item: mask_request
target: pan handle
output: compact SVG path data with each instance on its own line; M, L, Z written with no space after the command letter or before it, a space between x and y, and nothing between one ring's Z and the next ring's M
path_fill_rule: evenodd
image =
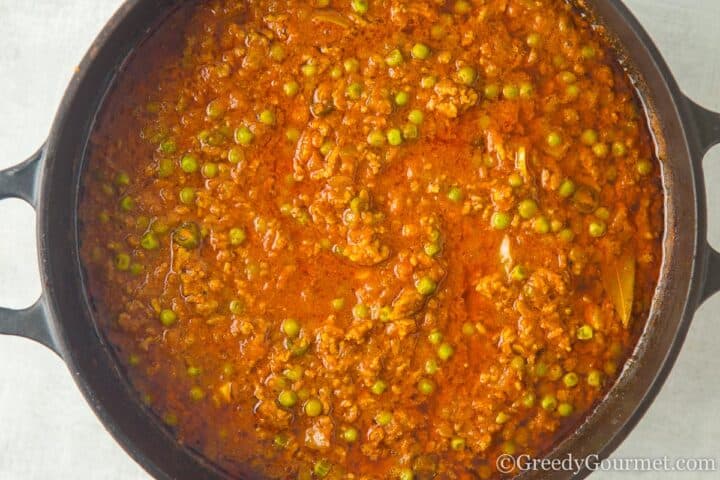
M694 122L696 128L699 153L698 159L701 160L712 147L720 143L720 114L709 110L703 107L686 97L685 100L691 117ZM720 291L720 253L714 249L706 241L707 261L707 271L705 280L702 289L700 302L702 303L714 294Z
M25 337L36 341L46 346L57 353L58 349L48 322L49 315L46 301L43 294L32 306L24 309L17 310L0 307L0 334L15 335ZM0 172L0 200L6 198L21 198L36 208L39 188L39 180L45 147L43 146L23 162Z

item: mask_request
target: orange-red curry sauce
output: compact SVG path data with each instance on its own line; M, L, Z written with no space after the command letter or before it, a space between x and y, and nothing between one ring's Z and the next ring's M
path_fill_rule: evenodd
M90 289L108 334L139 393L185 444L199 450L233 474L244 463L270 478L425 479L468 479L494 476L496 457L502 453L539 455L576 425L615 380L648 313L661 261L663 195L652 140L628 79L590 26L561 0L371 0L259 1L211 0L188 6L136 53L102 110L92 141L81 210L83 251Z

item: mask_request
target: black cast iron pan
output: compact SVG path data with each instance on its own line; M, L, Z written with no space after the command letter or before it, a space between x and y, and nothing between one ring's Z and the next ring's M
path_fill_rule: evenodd
M110 349L98 331L83 287L78 251L77 210L80 180L89 133L96 113L116 73L129 54L182 0L128 0L104 27L77 70L65 94L46 143L26 161L0 173L0 198L17 197L29 202L37 211L37 239L43 294L33 306L23 310L0 309L0 333L29 337L53 349L64 360L77 384L106 427L131 456L158 479L223 479L226 475L201 456L176 442L170 432L145 408L133 392ZM655 46L637 21L619 0L581 0L598 23L604 26L636 82L658 144L665 194L665 219L664 260L652 310L640 340L617 382L580 427L547 455L551 458L599 456L604 459L616 448L643 415L667 377L685 337L694 312L706 298L720 289L720 254L711 249L706 240L706 204L701 159L710 147L720 142L720 115L702 108L683 95ZM526 472L522 478L571 478L572 472ZM574 478L583 478L589 471L578 472ZM249 471L246 478L258 478Z

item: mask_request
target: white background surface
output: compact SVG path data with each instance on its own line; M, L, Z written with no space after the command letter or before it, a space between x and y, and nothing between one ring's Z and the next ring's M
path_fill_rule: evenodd
M0 480L91 479L145 479L149 478L119 447L92 414L60 359L44 347L20 338L0 337ZM76 64L121 0L0 0L0 168L5 168L27 157L44 141L57 106ZM663 390L638 426L613 456L617 457L720 457L720 325L720 297L708 301L697 314L679 359ZM704 106L720 111L720 0L626 0L664 55L683 90ZM33 210L19 200L0 201L0 305L17 308L30 305L40 293L35 247ZM709 190L710 242L720 247L720 213L717 186L720 182L720 148L706 158L706 179ZM720 477L720 473L595 473L593 480L649 478L687 479Z

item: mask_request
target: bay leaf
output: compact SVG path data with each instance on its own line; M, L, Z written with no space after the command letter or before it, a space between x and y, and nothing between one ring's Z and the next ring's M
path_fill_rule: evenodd
M636 261L634 253L628 252L602 263L601 268L602 281L605 291L612 301L624 327L628 328L631 318L636 272Z

